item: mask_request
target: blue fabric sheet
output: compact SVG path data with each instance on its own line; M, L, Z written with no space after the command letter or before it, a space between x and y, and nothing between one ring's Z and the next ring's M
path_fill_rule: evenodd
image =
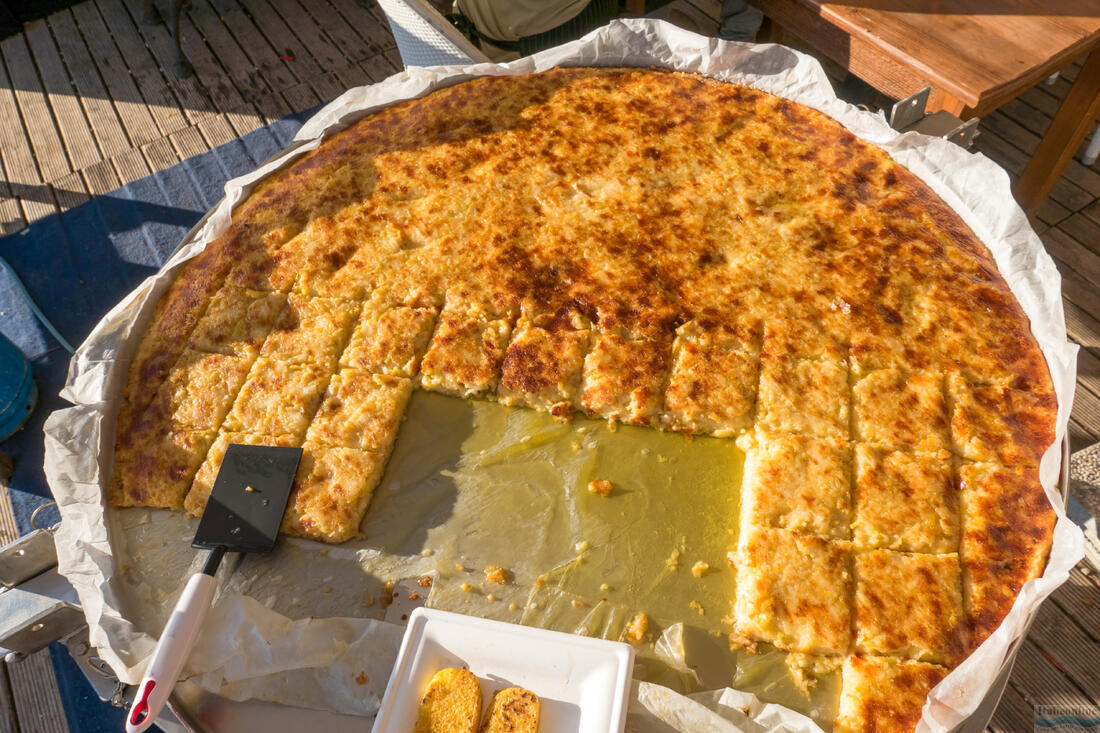
M250 171L288 145L303 122L316 111L311 109L267 126L62 213L38 221L0 240L0 255L8 261L44 313L71 344L80 344L99 320L130 291L162 265L201 216L221 199L225 181ZM43 469L43 424L50 412L68 405L57 396L64 384L70 356L36 319L9 275L0 269L0 331L31 359L40 401L23 429L0 445L16 464L9 488L21 534L30 531L30 513L50 496ZM63 648L55 644L51 651L72 733L118 732L122 713L101 702ZM38 524L57 521L52 512Z

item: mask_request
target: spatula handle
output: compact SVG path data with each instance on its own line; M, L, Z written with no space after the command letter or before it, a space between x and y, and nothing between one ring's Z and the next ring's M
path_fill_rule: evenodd
M157 645L127 718L126 733L141 733L151 726L167 701L178 679L204 617L211 604L216 588L215 578L210 574L201 571L191 577L179 599Z

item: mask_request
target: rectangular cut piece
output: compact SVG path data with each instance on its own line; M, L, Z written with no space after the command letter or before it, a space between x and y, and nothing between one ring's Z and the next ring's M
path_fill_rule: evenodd
M116 460L109 490L109 502L115 506L141 506L180 509L193 478L215 437L216 431L172 431L149 435L138 451L133 451L129 460Z
M581 406L581 384L584 361L591 333L587 330L573 330L569 328L543 328L526 321L518 327L506 352L502 365L498 399L502 404L527 406L559 416L567 416Z
M737 554L736 600L734 606L735 632L743 641L765 641L787 651L820 654L845 654L851 646L851 557L844 544L782 530L751 527L742 533Z
M757 425L760 430L770 433L795 434L847 440L849 432L849 392L846 362L835 360L805 359L783 360L762 359L757 412Z
M739 441L746 450L742 494L742 525L782 528L798 533L815 535L831 539L849 539L850 512L851 463L850 452L841 440L819 439L796 435L774 435L748 441Z
M895 452L860 444L856 450L855 519L852 526L853 537L859 549L888 549L913 552L938 553L958 551L959 531L957 492L951 474L950 453Z
M842 666L842 686L838 712L833 730L837 733L864 733L868 731L899 732L915 730L920 718L925 699L932 688L946 676L948 670L938 665L891 657L849 656Z
M1030 468L1011 469L994 465L981 463L961 466L959 472L962 525L961 553L965 599L974 629L974 645L979 644L994 631L1011 608L1024 583L1042 573L1050 547L1050 539L1056 516L1039 480L1038 470Z
M1027 392L1000 385L979 385L971 383L956 374L950 374L947 381L949 394L952 402L951 430L956 452L970 461L999 463L1008 466L1037 466L1043 453L1053 442L1057 402L1052 392L1037 393Z
M247 290L234 285L225 285L214 296L206 312L189 338L189 346L195 350L232 355L248 355L254 359L286 303L286 294Z
M236 397L252 365L252 357L203 352L190 349L183 352L147 409L146 414L138 418L139 423L152 415L168 418L168 427L175 430L217 429Z
M355 536L366 511L374 489L381 479L386 460L386 455L351 448L323 446L315 443L306 442L281 529L287 534L332 543L343 542Z
M292 293L262 348L260 356L293 363L322 365L335 370L336 363L348 340L352 325L359 310L357 303L327 298L314 298Z
M336 217L324 217L315 219L312 224L305 265L300 272L294 289L307 295L362 300L369 295L383 262L401 251L401 233L393 224L366 210L366 204L356 204Z
M426 389L465 397L495 391L499 380L500 366L504 356L511 330L510 320L501 319L487 320L475 314L471 315L464 311L444 311L440 315L435 332L423 361L420 376L421 385Z
M281 447L297 447L302 442L293 436L270 436L251 433L222 433L218 434L192 481L182 507L193 516L200 516L203 512L229 445L233 444Z
M307 442L336 447L344 447L387 453L395 440L412 390L412 383L410 379L376 375L357 370L346 369L339 372L332 379L306 435Z
M231 268L226 279L227 284L247 289L261 291L288 292L296 282L298 275L307 265L308 251L306 244L311 235L308 229L276 249L257 247L250 247L242 249L236 262Z
M701 338L681 330L673 347L674 357L668 386L665 393L665 414L671 427L689 432L711 434L720 437L732 437L751 427L755 405L759 362L758 356L751 351L740 348L741 344L718 344L709 339Z
M255 363L223 426L225 432L249 432L267 435L290 435L303 438L329 381L331 372L326 368L311 364L297 364L261 357Z
M635 340L616 332L603 332L595 337L592 349L585 358L582 381L582 404L588 414L632 424L650 424L656 421L661 405L661 393L669 367L671 344L667 341L652 339Z
M764 323L761 348L761 357L776 362L781 362L802 359L823 359L832 361L843 360L847 358L846 348L828 325L819 319L805 314L795 316L793 313L790 318L775 318Z
M966 621L962 606L959 558L957 554L933 555L876 550L855 555L856 596L855 607L856 650L862 653L888 655L951 665L962 658Z
M340 365L376 373L404 377L415 377L419 371L422 358L428 346L436 318L436 312L430 308L390 307L369 301L359 318L350 342L340 358Z
M896 369L886 369L872 372L858 381L853 388L853 405L856 430L859 440L882 447L933 451L950 448L947 411L941 375L927 372L906 372Z

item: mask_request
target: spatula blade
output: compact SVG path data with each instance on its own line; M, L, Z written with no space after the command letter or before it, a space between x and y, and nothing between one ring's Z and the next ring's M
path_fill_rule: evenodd
M199 548L223 547L232 552L266 553L271 551L276 540L302 453L301 448L229 444L193 541L193 546Z

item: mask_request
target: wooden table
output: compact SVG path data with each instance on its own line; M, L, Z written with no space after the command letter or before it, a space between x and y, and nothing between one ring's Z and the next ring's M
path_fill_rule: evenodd
M1082 56L1088 55L1073 86L1013 190L1024 209L1032 212L1045 198L1100 113L1100 0L850 0L841 3L818 0L752 0L772 22L786 29L887 96L898 100L928 86L932 87L928 111L945 110L963 119L983 116Z

